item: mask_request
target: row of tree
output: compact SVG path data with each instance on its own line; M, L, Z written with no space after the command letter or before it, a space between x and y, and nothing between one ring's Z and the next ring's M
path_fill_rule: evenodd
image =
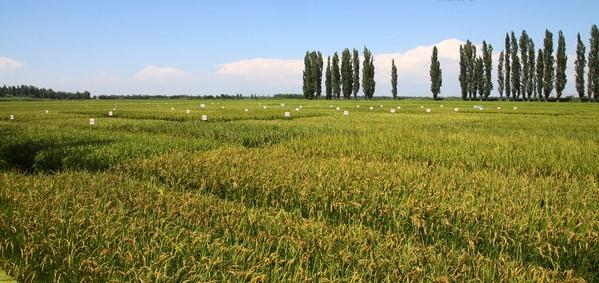
M553 33L546 29L542 47L535 53L535 44L526 31L522 31L518 39L514 32L506 33L505 42L505 49L499 54L497 88L502 101L505 93L507 100L543 100L548 101L555 89L557 101L561 98L567 82L566 69L567 65L566 44L562 30L558 32L557 49L554 56ZM477 47L468 40L464 46L460 45L460 72L459 79L461 90L461 95L464 100L480 99L485 100L490 96L493 85L491 78L493 46L483 41L481 57L476 55ZM577 37L577 48L575 64L576 90L580 100L599 100L599 30L595 24L591 29L590 46L588 56L587 88L585 93L585 66L587 66L586 49L579 33ZM435 99L434 81L431 87Z
M340 99L342 94L344 99L357 98L360 87L360 60L358 50L354 49L351 51L347 48L342 51L340 59L336 51L333 56L327 56L327 64L325 74L325 99ZM304 60L303 83L303 93L305 98L310 99L320 99L322 92L323 57L320 51L306 52ZM365 97L369 99L373 97L375 90L375 85L374 76L375 72L374 63L374 58L370 50L365 47L363 52L362 69L362 78L361 85Z
M51 89L40 88L33 86L22 85L20 86L5 86L0 87L0 97L23 97L45 99L89 99L91 96L88 91L72 93L74 92L55 91Z

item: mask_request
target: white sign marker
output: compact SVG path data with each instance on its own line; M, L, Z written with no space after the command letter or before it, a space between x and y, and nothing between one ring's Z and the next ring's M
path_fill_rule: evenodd
M401 106L397 106L397 109L400 110L401 108Z
M14 116L12 113L10 116L10 120L14 120Z
M267 109L267 108L266 104L264 107L263 105L263 109Z
M171 111L174 111L174 109L175 108L171 107Z
M501 107L497 107L497 110L501 110Z
M222 106L221 105L221 109L224 109L226 107Z
M425 107L421 105L420 108L423 109Z
M50 112L47 110L45 110L45 113L48 114Z
M187 109L186 112L188 114L190 114L191 110Z
M513 107L513 110L517 110L518 108L517 107Z
M396 111L396 109L392 109L394 108L390 109L391 114L392 113L395 113Z
M454 108L454 112L459 112L459 108Z
M383 108L383 105L380 105L381 108Z
M330 105L330 108L333 108L333 105Z
M349 116L349 111L344 111L343 114L345 116Z
M432 112L431 108L426 108L426 113L431 113Z
M299 108L302 109L304 107L301 105L299 105Z
M201 118L202 121L208 121L208 116L206 115L202 115Z
M286 118L290 117L290 112L284 112L284 117L288 117Z
M244 110L244 112L248 112L249 111L246 107Z
M357 105L356 108L360 108L360 105Z
M283 103L280 104L281 107L285 107L285 104Z
M371 106L368 108L371 110L373 110L373 107Z
M95 118L90 118L89 123L90 125L94 126L95 124Z
M443 108L445 106L441 105L440 104L440 108Z
M295 108L295 111L299 112L300 110L300 108Z
M336 110L339 111L340 109L340 107L336 107Z
M109 111L108 114L108 116L113 116L113 111Z
M205 108L205 104L200 104L200 108Z

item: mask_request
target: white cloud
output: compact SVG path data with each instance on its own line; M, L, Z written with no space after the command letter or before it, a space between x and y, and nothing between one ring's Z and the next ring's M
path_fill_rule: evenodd
M164 82L176 80L183 80L191 78L189 74L181 70L171 67L161 67L153 65L148 65L136 73L134 76L135 79L144 81L153 82Z
M13 59L6 57L0 57L0 73L7 73L23 67L24 63L19 62Z
M223 64L221 65L217 72L220 75L238 75L260 77L277 77L301 74L303 66L303 60L289 59L273 59L258 58L254 59L244 60Z

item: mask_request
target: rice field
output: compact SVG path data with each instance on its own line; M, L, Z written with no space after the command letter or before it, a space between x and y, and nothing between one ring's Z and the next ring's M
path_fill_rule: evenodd
M0 268L19 282L85 282L132 281L189 282L232 281L277 282L284 281L491 282L552 281L599 282L599 103L482 102L415 100L332 101L280 100L87 100L83 101L0 101Z

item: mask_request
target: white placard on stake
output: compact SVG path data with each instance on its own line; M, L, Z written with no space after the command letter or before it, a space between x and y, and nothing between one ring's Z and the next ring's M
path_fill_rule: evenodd
M497 107L497 110L501 110L501 107Z
M93 126L95 125L95 118L90 118L89 120L89 124Z
M304 107L301 105L299 105L299 108L302 109Z
M349 111L344 111L343 114L345 116L349 116Z
M45 110L45 113L48 114L50 112L47 110Z
M200 104L200 108L205 108L205 104Z
M202 121L208 121L208 116L206 115L202 115L201 118Z
M281 107L285 107L285 104L283 103L280 104Z
M113 111L109 111L108 114L108 116L113 116Z
M171 107L171 111L174 111L174 109L175 108Z
M440 104L440 108L443 108L445 106L441 105Z
M420 108L423 109L425 107L421 105Z
M513 110L517 110L518 108L517 107L513 107Z
M284 112L284 117L288 117L286 118L290 117L290 112Z
M373 110L373 107L371 106L368 108L371 110Z
M295 108L295 111L299 112L301 110L299 108Z
M333 105L330 105L330 108L333 108Z
M336 107L336 110L339 111L340 109L340 107Z
M401 106L397 106L397 109L400 110L401 108Z
M383 108L383 105L380 105L381 108Z
M12 113L10 116L10 120L14 120L14 116Z
M454 108L454 112L459 112L459 108Z
M430 108L426 108L426 113L431 113L432 111L432 109Z
M248 112L249 111L246 107L244 110L244 112Z
M187 109L186 112L188 114L190 114L191 110Z
M395 113L396 111L396 109L391 108L390 111L391 113Z
M360 108L360 105L357 105L356 108Z
M263 106L263 109L267 109L267 106Z

